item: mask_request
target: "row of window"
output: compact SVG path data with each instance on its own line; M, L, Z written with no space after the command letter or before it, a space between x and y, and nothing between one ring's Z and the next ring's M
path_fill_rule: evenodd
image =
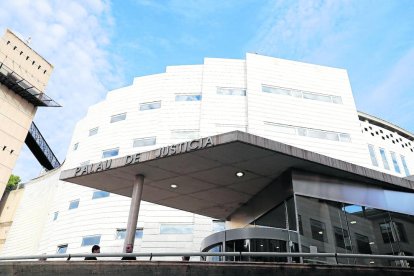
M404 242L408 243L406 232L403 224L399 222L389 221L388 222L380 223L379 226L382 237L385 244L397 242ZM351 246L350 237L348 231L339 227L334 226L333 231L335 239L336 246L349 250L351 250ZM323 242L328 242L328 236L327 238L325 223L310 218L310 222L312 237L314 239ZM372 254L370 245L375 244L372 242L370 242L367 236L356 233L354 233L357 244L358 252L365 254ZM303 235L303 230L300 229L300 234ZM300 224L301 227L301 221Z
M160 234L193 234L193 224L160 224ZM89 236L83 236L81 244L82 247L87 246L99 245L101 240L101 235L93 235ZM115 240L124 240L126 236L126 229L116 229ZM67 248L69 244L62 244L57 247L57 253L61 254L66 253ZM135 234L135 240L142 239L143 235L143 228L137 228Z
M86 236L82 237L81 247L88 246L99 245L101 240L101 235L93 235L89 236ZM116 229L115 239L118 240L124 240L126 236L126 229ZM57 250L56 253L61 254L62 254L66 253L68 246L68 244L62 244L57 246ZM135 240L142 239L143 235L143 228L137 228L135 234Z
M379 166L376 154L376 151L374 146L370 144L368 144L368 148L372 164L372 165L377 167ZM390 168L387 157L386 150L382 148L379 148L379 150L384 169L389 170L390 170ZM398 160L397 154L391 151L390 150L390 154L394 169L395 172L400 173L401 173L401 171ZM405 157L406 156L400 155L399 154L401 162L403 166L404 171L406 176L409 176L410 174Z
M109 197L110 193L106 191L96 190L98 191L94 191L92 195L92 199L97 199L107 197ZM68 210L76 209L79 207L80 199L76 199L71 201L70 200ZM57 220L59 215L59 211L55 211L53 217L53 221Z
M272 130L281 133L295 135L304 136L321 139L334 141L347 142L351 142L350 134L346 133L342 133L330 131L315 129L308 128L281 124L270 122L264 122L265 126L266 125L272 126Z
M199 138L199 130L172 130L171 133L171 138L174 139L195 139ZM151 136L153 137L148 137L138 138L133 140L133 147L141 147L152 146L156 144L156 136ZM102 151L102 158L109 158L117 156L119 153L119 148L114 148L110 149L107 149Z
M289 96L293 97L319 101L323 102L327 102L337 104L342 104L342 98L339 96L324 94L312 92L293 89L273 86L265 85L263 83L262 88L262 92L281 95Z

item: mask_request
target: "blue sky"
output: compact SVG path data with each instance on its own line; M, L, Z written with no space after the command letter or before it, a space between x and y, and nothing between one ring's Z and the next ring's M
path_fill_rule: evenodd
M414 133L414 74L412 68L414 64L414 0L389 1L385 0L327 1L205 0L168 0L160 1L140 0L106 1L102 0L48 1L15 0L0 2L0 29L10 28L25 38L32 37L31 46L55 66L46 94L62 104L63 108L47 108L39 109L35 118L35 122L60 160L64 160L76 122L86 114L88 106L104 99L107 91L131 84L134 76L164 72L166 65L201 64L204 57L244 58L246 52L254 52L265 55L347 69L358 109L394 123ZM13 172L26 180L36 177L42 169L25 146Z

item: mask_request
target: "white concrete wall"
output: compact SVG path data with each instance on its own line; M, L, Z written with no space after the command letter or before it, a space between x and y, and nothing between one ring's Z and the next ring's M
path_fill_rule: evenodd
M309 64L251 54L246 55L247 72L248 104L248 132L338 159L364 166L368 165L367 152L359 127L358 117L346 70ZM295 126L342 133L348 133L351 137L351 142L342 142L301 136L293 134L286 134L274 131L271 125L267 125L263 122L271 122L291 126ZM341 97L343 104L338 104L262 92L262 84L278 87L288 88Z
M345 70L295 62L251 54L247 54L246 60L213 59L207 58L203 65L179 66L168 67L165 73L135 78L132 85L109 92L104 101L90 107L87 116L79 121L74 132L63 169L73 168L86 161L97 162L102 159L102 149L119 148L119 156L153 149L184 140L227 132L237 129L364 166L372 167L366 143L372 143L380 147L382 141L373 140L362 132L347 74ZM81 247L82 236L101 235L101 252L121 252L123 240L115 240L116 229L126 227L130 199L113 194L106 198L92 199L92 189L58 181L58 173L54 172L28 184L26 192L6 243L3 255L14 255L54 253L60 244L68 244L68 252L89 252L91 247ZM212 233L212 219L169 208L143 202L137 224L144 229L143 239L136 241L134 252L197 251L203 238ZM263 122L310 128L349 134L351 138L350 142L333 141L277 132ZM338 96L342 97L342 105L262 92L263 84ZM189 234L160 234L160 226L164 224L193 224L193 232ZM133 148L133 139L156 136L156 145ZM247 89L246 95L221 95L216 92L218 87ZM140 103L161 101L161 108L152 110L140 111ZM386 148L405 155L409 164L414 164L413 155L408 149L392 148L387 144ZM175 101L176 95L196 95L201 93L202 101ZM110 116L126 112L126 120L110 123ZM78 209L68 210L70 201L80 199ZM193 131L193 137L186 137L183 133L180 138L176 138L179 131ZM98 134L89 137L89 130L99 126ZM53 213L59 211L58 220L53 221ZM73 150L77 142L78 148Z

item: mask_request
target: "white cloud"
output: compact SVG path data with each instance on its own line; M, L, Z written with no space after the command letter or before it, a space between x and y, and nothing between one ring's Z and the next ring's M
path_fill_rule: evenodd
M39 108L34 121L61 162L64 159L72 134L75 123L86 114L87 108L105 97L108 86L119 86L122 80L117 72L116 67L111 61L117 59L105 49L109 44L111 39L110 35L113 27L113 21L109 4L106 0L50 1L13 0L15 1L3 1L0 5L0 29L10 28L26 37L32 37L31 47L46 58L55 68L46 91L49 96L61 104L63 108ZM24 180L37 176L41 167L31 158L26 157L32 154L25 148L13 172L21 175Z
M326 54L325 44L332 45L328 41L334 37L337 39L342 26L349 15L355 12L355 2L341 1L312 1L303 0L287 4L285 1L270 2L263 8L261 13L264 20L258 29L259 31L248 45L248 50L262 54L287 58L291 58L302 59L315 54L319 49Z

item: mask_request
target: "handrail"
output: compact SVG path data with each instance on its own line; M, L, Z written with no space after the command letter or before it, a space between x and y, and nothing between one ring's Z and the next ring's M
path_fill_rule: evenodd
M116 257L148 257L151 261L153 257L171 257L194 256L200 257L215 256L240 257L240 256L261 257L314 257L347 258L370 259L402 260L410 261L414 261L414 256L390 255L381 255L359 254L337 253L299 253L277 252L171 252L169 253L100 253L96 254L90 253L57 254L28 255L26 256L8 256L0 257L0 261L23 260L42 260L63 258L68 260L72 258L97 257L99 258Z

